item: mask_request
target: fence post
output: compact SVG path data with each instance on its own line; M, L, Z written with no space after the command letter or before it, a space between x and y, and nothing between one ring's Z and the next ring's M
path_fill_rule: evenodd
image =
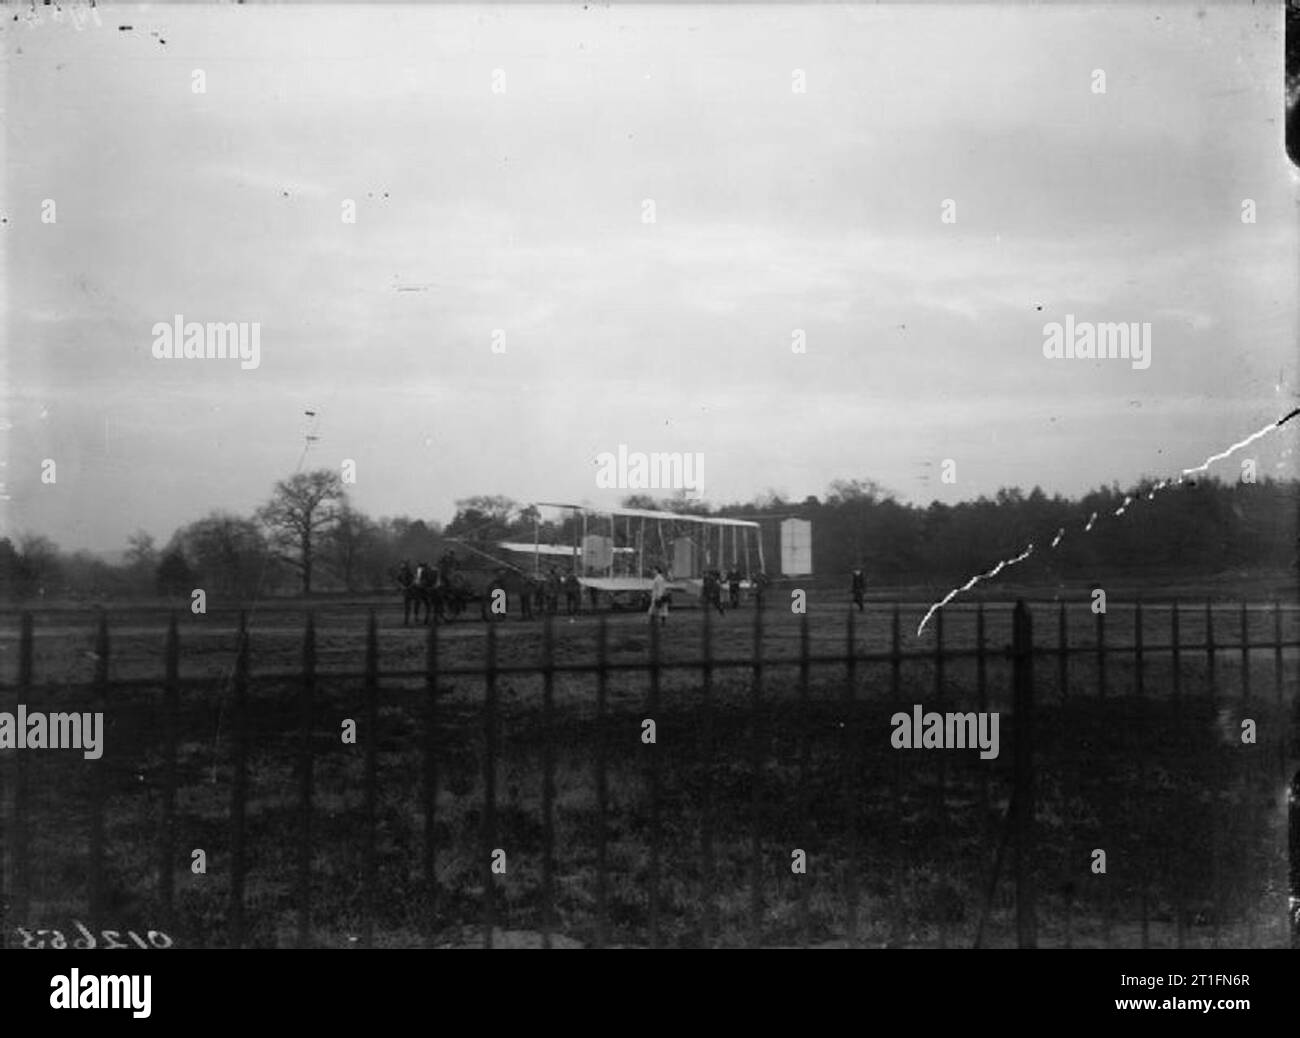
M1186 867L1184 856L1179 863L1178 874L1174 876L1175 889L1176 947L1183 950L1186 942L1186 920L1187 916L1186 895L1187 883L1182 874ZM1181 702L1180 623L1178 599L1170 603L1171 617L1172 687L1175 705ZM1179 831L1182 835L1177 852L1181 855L1193 853L1193 848L1187 838L1189 827L1187 800L1188 782L1177 781L1175 794L1176 808L1176 820Z
M596 899L597 918L596 945L603 948L608 942L608 885L607 834L608 794L606 752L607 727L606 712L608 673L608 617L602 614L597 631L596 763L596 789L598 817Z
M762 854L761 847L762 825L762 772L764 727L761 714L762 704L762 613L756 610L754 615L750 714L751 825L750 898L750 943L754 948L762 945Z
M312 808L313 784L313 720L316 653L314 615L309 611L306 616L303 645L303 675L299 704L299 777L297 891L297 944L299 948L309 947L310 941Z
M554 731L554 650L553 615L548 613L543 624L543 707L542 734L543 775L542 798L543 820L542 905L541 931L543 948L551 949L554 906L554 829L555 763L553 739Z
M856 881L858 864L857 841L853 792L855 752L856 740L852 722L852 715L856 677L855 634L855 611L851 608L847 614L846 637L846 666L847 672L842 701L843 719L841 726L841 756L843 772L842 805L848 846L845 888L847 907L847 942L851 947L857 939L857 887Z
M987 713L987 660L984 603L980 602L977 607L976 624L976 653L978 709L981 714ZM981 767L980 771L981 777L981 813L983 837L986 844L990 834L991 820L988 769Z
M495 914L494 879L492 861L495 839L497 720L496 623L488 623L486 631L486 646L483 771L484 799L481 826L481 874L483 878L483 896L482 939L484 949L492 949Z
M1290 874L1289 913L1291 948L1300 950L1300 770L1293 777L1290 787L1288 800L1289 806L1289 840Z
M716 865L714 843L715 810L714 797L714 715L712 641L712 610L704 608L703 613L703 672L702 676L703 720L703 813L701 837L703 865L704 906L702 943L708 948L718 931L718 913L716 883Z
M427 627L425 681L426 715L424 738L424 848L424 881L426 901L425 947L433 947L436 941L438 910L438 892L436 870L436 839L435 828L438 779L436 754L438 661L438 623L430 623Z
M934 709L942 714L944 699L944 610L940 609L935 615L934 687L935 705ZM936 816L945 831L947 827L947 803L946 799L947 779L947 753L942 752L938 754L935 790ZM937 929L939 948L947 948L947 909L941 906L938 913Z
M1279 707L1283 702L1283 675L1282 620L1280 603L1275 601L1273 608L1274 624L1274 651L1275 697ZM1280 776L1285 782L1287 763L1285 730L1280 726L1276 742Z
M175 805L178 780L177 763L177 727L179 708L179 644L177 615L173 610L170 615L165 645L165 664L163 718L164 752L163 797L160 842L159 885L164 927L170 931L174 926L175 822Z
M1243 703L1248 703L1251 699L1249 616L1247 602L1243 599L1240 605L1240 642L1242 681L1242 695ZM1257 786L1265 772L1266 764L1262 764L1258 755L1252 752L1246 755L1243 762L1238 767L1238 773L1243 774L1247 789ZM1254 946L1256 942L1256 928L1254 912L1248 908L1245 913L1247 930L1247 946Z
M19 751L15 755L13 861L13 915L20 925L27 925L29 921L32 872L30 857L30 786L28 755ZM33 617L28 611L21 616L18 675L18 702L29 703L33 701L34 650ZM0 940L0 948L8 947L8 926Z
M90 874L90 913L93 932L101 932L104 926L104 876L105 792L108 785L107 777L100 775L91 778L91 791ZM93 690L94 710L105 712L108 687L109 659L109 640L107 614L101 608L95 644ZM107 759L101 756L99 764L102 769L107 765Z
M894 784L894 809L893 813L895 848L899 863L893 870L893 941L901 946L907 940L904 905L906 893L905 849L907 845L904 819L906 815L904 801L904 769L908 754L894 752L893 778ZM897 711L901 706L901 670L902 662L900 606L896 602L892 608L891 625L890 667L891 673L891 707Z
M891 626L890 665L891 671L891 705L896 709L900 706L899 701L901 697L901 622L899 605L895 604L892 611ZM894 799L898 819L902 818L903 774L903 761L906 755L894 753ZM900 826L900 849L901 847L901 824Z
M233 689L232 730L234 754L232 785L232 819L230 901L230 930L232 947L243 948L245 941L244 906L245 864L245 832L247 789L247 754L246 737L247 727L248 637L246 612L240 611Z
M363 913L362 941L366 948L374 947L374 915L376 910L377 862L377 762L378 730L378 652L376 614L372 607L368 616L365 657L364 700L365 714L365 770L364 785L366 828L365 851L363 866Z
M659 923L660 893L659 886L661 823L659 805L659 790L658 743L649 747L648 770L650 801L649 896L649 923L651 948L659 948L660 928ZM650 626L650 644L651 660L649 677L648 716L654 720L656 725L656 740L663 734L659 729L660 655L661 651L660 624L655 622L658 618L652 615Z
M799 764L799 812L801 831L801 844L806 854L811 842L811 791L809 787L810 744L810 704L809 700L810 636L808 613L801 614L800 635L799 693L800 735ZM810 892L806 874L799 879L800 929L802 943L805 948L809 945L811 937L810 906Z
M945 675L944 660L944 610L939 610L935 615L935 646L933 662L934 670L934 683L935 709L941 713L945 697L944 682ZM937 805L939 816L944 817L947 771L947 753L940 753L938 757L938 768L936 790Z
M1139 597L1135 602L1134 617L1135 694L1139 721L1133 728L1138 788L1143 790L1147 789L1145 764L1146 758L1139 733L1146 729L1145 717L1139 712L1143 709L1144 678L1143 607ZM1142 841L1140 851L1137 856L1140 860L1139 894L1141 919L1141 948L1149 948L1149 886L1148 881L1150 850L1150 811L1143 811L1140 827Z
M1034 839L1033 704L1032 644L1032 620L1024 599L1019 599L1015 607L1013 631L1015 746L1014 758L1016 811L1015 834L1016 907L1018 946L1022 948L1035 948L1037 944L1033 878L1030 859Z

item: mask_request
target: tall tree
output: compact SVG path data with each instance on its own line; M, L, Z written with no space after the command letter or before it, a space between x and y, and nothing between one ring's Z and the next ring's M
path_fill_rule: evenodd
M157 553L154 537L140 528L128 538L128 546L125 555L127 565L133 567L153 567L157 562Z
M169 546L168 554L178 549L197 574L198 586L205 589L247 598L255 594L267 565L269 552L265 537L252 520L225 513L215 512L178 530Z
M328 558L347 590L352 591L357 589L359 581L373 582L374 558L378 544L378 529L375 523L366 516L344 503L338 509L336 523L324 534L323 545ZM378 569L382 573L382 563Z
M21 593L20 584L22 577L22 560L18 551L8 537L0 539L0 598L18 597Z
M42 535L28 534L21 537L19 544L20 566L20 589L23 594L43 594L54 589L53 584L61 575L62 567L58 548L49 538Z
M341 510L348 504L339 474L328 468L297 474L276 484L271 500L258 513L258 518L268 529L271 542L281 558L299 571L303 594L310 594L317 541L319 536L337 524Z
M159 593L165 596L174 596L186 594L194 587L195 577L182 552L177 548L173 548L163 555L156 569L155 584Z
M517 509L516 503L511 498L499 495L480 495L456 501L457 513L445 529L445 536L459 538L472 543L486 544L509 538L511 529L511 516Z
M125 553L123 573L119 574L128 591L146 593L154 583L159 560L155 540L152 535L142 529L137 531L128 538L128 547Z

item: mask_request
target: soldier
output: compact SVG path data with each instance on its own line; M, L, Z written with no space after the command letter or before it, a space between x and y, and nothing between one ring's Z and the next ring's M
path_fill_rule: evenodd
M706 572L704 579L705 608L715 607L720 615L725 615L721 597L721 573L715 569Z
M492 619L503 620L507 619L508 611L508 592L506 586L506 579L507 575L504 567L498 567L494 572L493 576L487 588L487 594L482 604L484 621L489 619L488 613L494 605L497 591L501 591L507 612L501 613L492 612Z
M551 567L546 580L546 607L548 613L558 614L561 583L559 575L555 567Z
M439 581L439 585L445 587L451 583L451 577L455 567L455 559L454 552L450 550L445 550L440 557L438 561L437 569Z
M538 585L533 578L521 574L519 592L521 608L521 619L530 620L534 617L533 609L534 597L537 593Z
M661 625L666 625L669 605L669 594L666 581L662 569L655 567L651 593L651 605L648 613L652 624L657 614L660 619Z
M416 618L418 623L418 603L413 592L414 575L409 559L403 559L396 572L396 580L402 592L404 608L404 625L409 623L413 602L416 606Z
M737 567L733 566L727 575L730 605L733 610L740 606L741 575Z
M864 610L865 579L865 575L859 566L852 571L852 597L860 612Z
M564 579L563 583L565 594L567 614L572 617L578 613L580 609L581 586L575 574L569 573Z

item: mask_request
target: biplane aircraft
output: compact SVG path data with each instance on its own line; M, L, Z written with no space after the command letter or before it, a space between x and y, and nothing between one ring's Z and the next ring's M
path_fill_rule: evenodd
M742 587L751 587L751 578L766 569L759 522L631 508L593 509L578 505L538 502L535 507L558 509L572 517L573 543L564 545L540 543L535 525L535 543L504 542L498 546L519 558L531 555L533 576L542 577L552 566L576 575L583 588L615 603L628 602L639 606L648 600L656 567L662 567L671 591L698 597L706 570L739 570L744 576Z

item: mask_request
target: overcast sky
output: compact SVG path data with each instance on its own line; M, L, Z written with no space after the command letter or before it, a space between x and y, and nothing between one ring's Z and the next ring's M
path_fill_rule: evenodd
M455 499L478 493L612 505L624 492L596 490L596 454L617 449L703 452L709 501L747 500L770 486L800 500L838 478L873 478L909 502L956 501L1015 485L1076 494L1101 483L1175 474L1296 406L1297 183L1281 146L1281 7L1269 5L1067 8L984 4L967 7L277 7L100 8L102 25L4 23L4 361L8 379L4 533L43 532L68 549L118 550L137 526L162 538L215 508L248 514L298 465L321 468L356 461L355 502L369 514L450 519ZM1079 321L1151 323L1152 364L1045 359L1043 324L1069 314ZM261 363L154 359L152 327L179 314L192 321L261 322ZM1292 429L1251 448L1264 473L1293 476ZM956 484L939 483L944 458L956 461ZM57 483L40 482L45 458L57 462ZM956 224L940 222L943 199L956 202ZM43 200L55 200L57 223L41 222ZM1245 198L1256 201L1257 223L1240 220ZM791 352L793 330L804 329L807 353ZM345 198L356 201L356 224L340 219ZM1105 70L1106 93L1093 93L1093 69ZM492 353L493 330L505 331L505 354ZM1214 469L1234 478L1237 458Z

